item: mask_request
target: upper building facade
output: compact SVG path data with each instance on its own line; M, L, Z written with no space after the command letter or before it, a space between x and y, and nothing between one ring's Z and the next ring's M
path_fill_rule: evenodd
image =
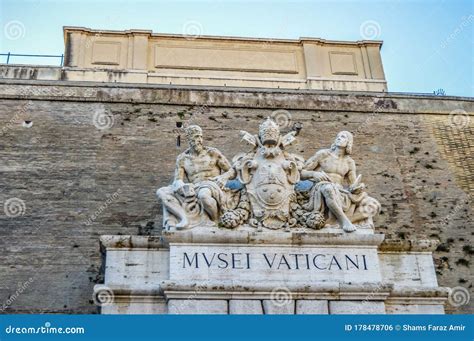
M146 30L111 31L105 30L95 30L79 27L64 27L65 53L64 68L38 68L37 79L58 80L134 83L265 88L329 90L370 91L381 92L387 90L380 52L382 41L358 41L354 42L332 41L315 38L303 38L296 40L243 38L212 36L193 36L152 33Z

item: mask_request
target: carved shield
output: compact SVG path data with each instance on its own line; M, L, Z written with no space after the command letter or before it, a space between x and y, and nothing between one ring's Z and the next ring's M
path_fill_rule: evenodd
M285 187L280 185L274 184L263 184L257 188L256 192L259 199L265 204L270 206L274 206L279 205L283 203L285 199Z
M288 212L289 208L289 198L294 191L293 186L289 183L288 175L282 164L281 160L275 159L258 159L258 164L249 184L246 186L251 199L252 209L255 215L258 216L257 212L265 212L264 216L272 216L276 214L275 212Z
M265 205L271 206L273 208L282 204L285 200L285 198L288 194L288 185L287 176L282 166L278 163L271 160L266 160L261 163L254 176L256 194L259 200Z

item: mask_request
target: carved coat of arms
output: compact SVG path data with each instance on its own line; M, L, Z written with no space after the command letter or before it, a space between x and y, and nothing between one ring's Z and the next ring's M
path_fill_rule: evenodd
M299 173L297 164L294 157L284 151L284 147L294 140L294 132L282 138L278 126L273 120L268 119L261 124L258 136L253 136L246 132L241 132L241 136L254 147L253 151L244 156L237 167L238 179L245 187L251 209L249 222L251 226L275 229L294 226L297 221L290 216L290 204L296 197L294 185L299 181Z

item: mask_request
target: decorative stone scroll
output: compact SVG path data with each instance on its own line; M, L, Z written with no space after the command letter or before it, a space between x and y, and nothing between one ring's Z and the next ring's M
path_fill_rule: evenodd
M365 186L361 181L361 175L356 172L355 161L351 158L353 142L352 133L345 131L339 132L331 148L318 151L307 160L289 151L288 147L296 140L296 132L292 131L282 136L276 122L269 118L260 124L258 135L253 135L245 131L240 132L241 139L251 146L251 151L235 155L231 164L218 149L203 146L202 128L193 124L186 129L189 148L177 157L174 180L172 185L158 189L157 194L163 205L164 226L166 230L181 230L195 228L219 228L262 231L275 230L294 231L317 230L327 232L352 232L358 229L363 233L373 233L373 217L380 212L380 203L366 193Z

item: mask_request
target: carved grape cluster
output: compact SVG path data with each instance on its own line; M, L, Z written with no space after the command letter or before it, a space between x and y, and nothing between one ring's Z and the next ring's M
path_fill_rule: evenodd
M325 224L325 219L323 215L319 212L307 212L303 214L303 215L305 222L306 227L313 229L321 229Z
M244 210L240 209L236 208L238 209L232 209L225 212L224 213L221 217L220 222L220 226L231 229L238 227L241 223L241 222L244 218L245 214Z
M291 203L291 208L292 216L297 220L297 224L301 227L304 227L312 229L321 229L325 224L325 219L323 215L319 212L306 211L302 206L304 206L300 203L304 200L299 196L298 201Z
M241 195L239 203L235 209L229 209L223 213L220 219L220 225L221 227L233 229L241 225L247 221L250 215L250 203L247 195L244 191Z

